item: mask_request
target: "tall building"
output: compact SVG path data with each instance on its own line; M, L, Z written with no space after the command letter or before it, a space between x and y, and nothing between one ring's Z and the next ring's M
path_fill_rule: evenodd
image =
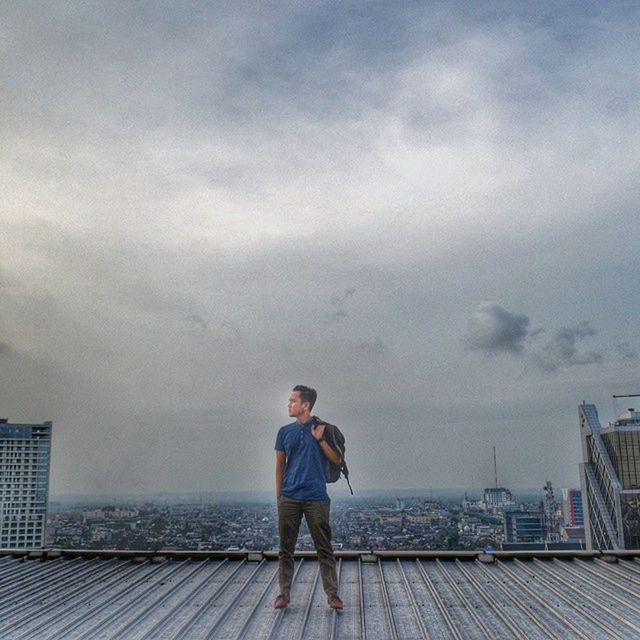
M48 498L52 426L52 422L45 422L41 424L10 424L7 419L0 419L0 548L37 548L44 547Z
M582 492L578 489L562 488L562 508L564 525L568 527L584 527L584 516L582 498Z
M583 403L579 408L583 462L580 466L586 542L589 549L640 549L640 412L630 409L622 413L615 422L601 428L596 406Z
M562 488L562 524L560 528L560 539L565 543L575 542L584 544L585 540L584 517L582 493L579 489Z

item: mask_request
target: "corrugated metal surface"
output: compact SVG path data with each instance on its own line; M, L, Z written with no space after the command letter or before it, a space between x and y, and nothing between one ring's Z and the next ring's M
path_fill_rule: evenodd
M91 553L49 552L38 558L16 555L0 556L0 638L15 639L178 639L340 639L454 639L548 638L619 639L640 638L640 564L633 554L539 554L497 553L491 556L480 554L346 554L338 559L344 611L337 613L328 608L314 557L298 557L291 605L285 611L275 611L272 604L278 592L277 563L273 554L174 554L174 557L115 553L110 557L92 557Z

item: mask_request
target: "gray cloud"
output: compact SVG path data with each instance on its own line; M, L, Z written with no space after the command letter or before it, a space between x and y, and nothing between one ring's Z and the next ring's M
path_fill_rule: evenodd
M529 319L526 315L511 313L496 303L488 302L479 305L471 316L469 332L465 339L466 347L471 350L481 351L487 354L505 353L526 354L541 371L552 372L564 367L601 363L604 355L601 350L582 350L578 347L582 341L598 333L588 321L583 321L572 327L561 327L554 332L552 338L542 345L536 346L526 345L527 338L534 338L546 333L546 329L540 327L528 334ZM618 349L624 358L624 353L635 357L626 344L628 350Z
M205 320L200 314L191 314L186 317L186 320L198 326L204 330L213 332L220 338L232 336L238 341L242 341L242 333L236 324L230 321L212 322Z
M623 341L615 344L615 348L618 353L622 359L626 361L630 361L634 360L638 358L638 352L630 346L629 342Z
M563 328L558 330L557 335L561 341L568 341L573 342L575 338L583 338L596 335L597 331L592 327L589 321L582 321L574 328Z
M8 343L0 342L0 356L4 356L8 355L12 353L12 350Z
M583 321L574 327L562 327L555 332L552 340L532 354L534 361L545 371L555 371L564 366L572 366L599 363L603 361L603 356L600 350L594 350L585 352L579 350L578 345L583 339L596 335L596 331L588 321Z
M382 357L387 349L386 345L382 341L380 338L376 338L375 340L362 342L357 345L359 349L365 354L369 356Z
M186 320L199 326L206 331L208 328L208 324L200 315L196 314L191 314L186 317Z
M345 308L345 302L356 293L356 289L352 287L346 289L341 295L332 296L330 300L330 304L335 309L334 313L334 317L341 318L347 317L348 314Z
M239 328L235 323L228 321L223 321L220 323L220 327L227 332L230 331L237 341L242 341L243 339L242 333Z
M495 302L486 302L480 304L472 314L470 321L470 329L465 341L467 348L484 352L489 354L494 353L506 352L518 354L524 350L524 341L527 335L527 328L530 322L528 316L510 312Z

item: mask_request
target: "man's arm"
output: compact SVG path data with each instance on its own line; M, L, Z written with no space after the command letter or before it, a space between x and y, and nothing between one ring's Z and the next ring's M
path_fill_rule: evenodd
M276 464L275 475L276 497L279 498L284 478L284 474L286 463L286 455L284 451L276 450Z
M321 450L327 459L329 459L333 464L340 465L342 461L342 457L339 451L334 450L328 442L328 441L324 439L325 423L319 422L312 427L312 434L319 442Z
M320 444L321 451L322 451L326 458L328 458L333 464L340 465L342 461L342 458L339 452L333 449L325 439Z

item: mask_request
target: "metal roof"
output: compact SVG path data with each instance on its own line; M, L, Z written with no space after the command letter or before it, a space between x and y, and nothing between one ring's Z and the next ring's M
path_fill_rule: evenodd
M0 551L0 639L177 639L294 639L457 639L548 638L619 639L640 638L640 564L633 552L528 552L459 553L419 552L338 553L340 592L346 606L341 613L328 609L314 554L298 554L291 603L287 610L275 611L272 604L278 592L276 553L156 552Z

